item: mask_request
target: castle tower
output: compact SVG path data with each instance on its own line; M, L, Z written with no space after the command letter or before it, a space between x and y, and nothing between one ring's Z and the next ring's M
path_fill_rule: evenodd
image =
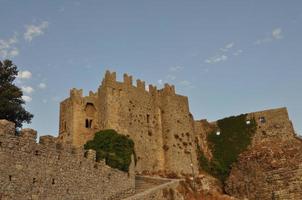
M140 80L136 80L136 86L134 85L132 76L124 74L122 83L116 80L116 73L107 71L97 93L92 93L87 97L82 97L82 91L74 89L71 92L70 97L62 102L60 106L60 135L61 141L70 143L77 147L83 146L88 140L92 139L95 132L105 129L114 129L119 133L129 136L135 142L135 150L137 158L136 171L140 173L145 172L153 173L162 171L171 172L179 174L188 174L192 173L192 165L195 172L197 169L197 159L195 151L193 122L189 111L189 107L187 97L175 94L175 87L167 84L162 90L158 90L155 86L149 85L149 92L145 88L145 82Z

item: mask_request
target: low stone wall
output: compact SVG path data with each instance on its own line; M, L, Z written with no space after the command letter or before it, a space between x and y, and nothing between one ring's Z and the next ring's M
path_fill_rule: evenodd
M0 200L11 199L22 199L65 200L71 199L74 200L93 200L118 199L133 192L135 184L134 175L134 166L129 167L131 172L127 173L111 168L104 163L95 161L95 151L90 150L86 151L79 149L74 149L67 146L59 145L53 137L49 136L42 136L38 145L36 142L36 132L31 129L23 129L18 137L8 127L14 127L11 123L0 119Z

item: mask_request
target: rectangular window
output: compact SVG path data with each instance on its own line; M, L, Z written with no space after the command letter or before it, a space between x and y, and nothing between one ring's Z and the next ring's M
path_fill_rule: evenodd
M85 127L87 128L91 128L92 126L92 120L86 119L85 122Z

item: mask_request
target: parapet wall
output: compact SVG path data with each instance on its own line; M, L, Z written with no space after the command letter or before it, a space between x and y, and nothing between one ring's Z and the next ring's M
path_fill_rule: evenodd
M134 192L134 169L131 165L129 173L110 168L103 162L95 162L95 151L90 150L86 151L79 149L74 149L68 146L57 143L55 138L51 136L44 136L40 138L40 143L36 144L36 132L31 129L26 129L21 131L20 136L17 136L5 128L12 127L11 123L0 119L0 199L58 199L120 199L123 195Z

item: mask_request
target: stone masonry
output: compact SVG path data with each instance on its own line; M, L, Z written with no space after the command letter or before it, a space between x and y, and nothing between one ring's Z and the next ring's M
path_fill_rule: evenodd
M131 166L129 173L127 173L111 168L104 163L95 161L95 151L91 150L85 151L58 144L53 136L44 136L40 137L40 142L36 144L36 131L29 129L23 129L18 137L15 134L14 124L4 120L0 120L0 194L0 200L13 200L17 199L32 200L39 199L48 200L63 199L82 200L86 199L89 200L94 199L98 200L113 199L118 199L130 193L134 192L134 165Z
M296 137L291 121L289 120L287 110L283 108L257 112L249 114L249 117L254 117L257 121L257 130L253 139L253 143L248 150L244 152L240 155L239 160L233 167L229 178L226 183L226 190L229 194L239 198L247 198L253 200L261 199L264 200L278 199L283 200L291 200L302 199L302 142L300 138Z
M96 93L90 91L89 96L83 97L82 90L72 89L70 92L70 97L61 102L60 107L60 117L59 140L65 143L80 147L93 137L96 132L103 129L114 129L118 132L129 136L135 143L135 150L137 157L136 171L139 173L146 172L158 172L162 171L171 172L178 174L191 174L193 169L196 173L198 168L195 143L194 130L194 120L189 110L188 99L187 97L175 94L174 86L166 84L163 89L159 90L154 86L149 85L149 92L145 88L145 82L140 80L136 80L136 87L132 83L132 77L124 73L124 81L120 82L116 81L116 73L107 71L101 85Z

